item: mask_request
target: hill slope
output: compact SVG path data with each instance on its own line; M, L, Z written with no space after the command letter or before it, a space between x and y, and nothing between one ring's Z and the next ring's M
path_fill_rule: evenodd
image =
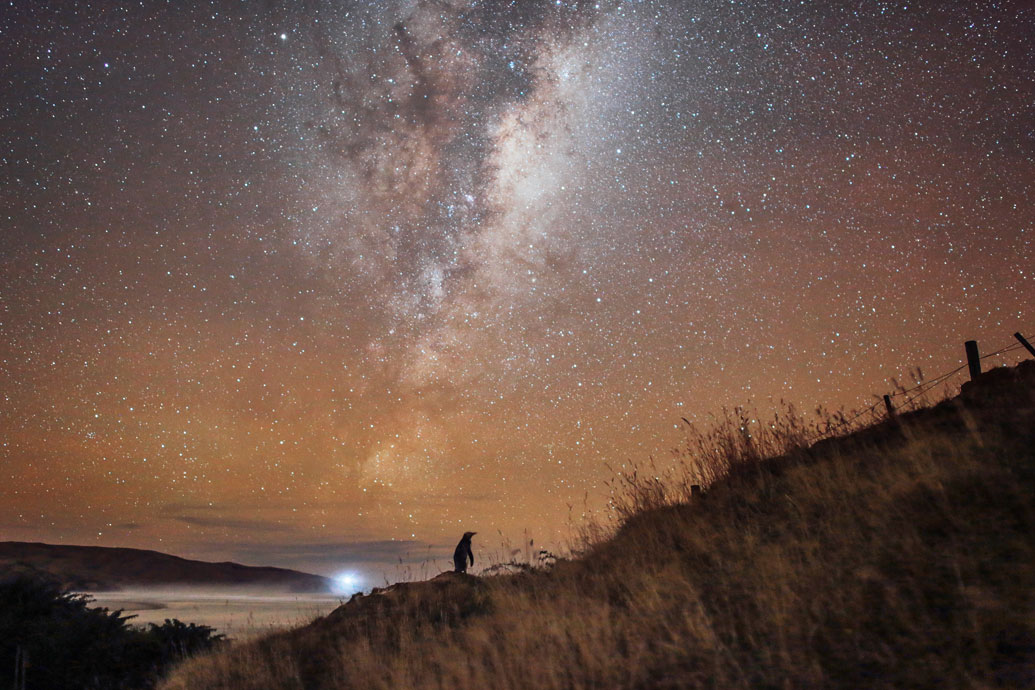
M178 586L237 587L261 587L296 592L330 592L331 581L324 577L281 568L247 566L231 562L214 563L186 559L155 551L124 548L54 545L24 542L0 542L0 575L29 574L56 580L66 588L78 591L109 591L132 587Z
M703 494L681 504L663 505L634 496L641 508L609 538L591 547L578 559L558 562L550 571L489 578L445 574L428 582L398 585L352 601L310 625L188 661L160 686L168 690L211 688L538 688L1035 687L1035 362L989 372L953 400L858 433L767 460L728 456L728 471Z

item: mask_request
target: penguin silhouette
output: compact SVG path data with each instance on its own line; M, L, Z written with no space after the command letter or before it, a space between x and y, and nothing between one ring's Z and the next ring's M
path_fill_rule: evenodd
M454 552L453 559L456 573L466 573L469 558L471 565L475 564L471 547L471 538L477 532L465 532Z

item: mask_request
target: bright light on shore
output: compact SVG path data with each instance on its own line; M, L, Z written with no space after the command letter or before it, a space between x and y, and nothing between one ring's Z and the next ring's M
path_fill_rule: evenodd
M352 594L362 590L364 581L362 576L354 571L343 571L338 573L334 577L334 590L336 594Z

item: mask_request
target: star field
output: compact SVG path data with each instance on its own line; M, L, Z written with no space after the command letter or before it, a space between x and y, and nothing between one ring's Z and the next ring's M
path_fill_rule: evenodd
M935 373L957 367L967 338L998 348L1016 331L1032 332L1035 279L1035 11L1016 3L860 3L471 1L309 2L281 8L250 2L41 5L15 0L0 8L0 260L0 538L154 548L183 555L332 571L355 564L373 577L394 563L444 557L463 530L515 540L526 531L543 544L563 542L570 510L602 505L611 467L665 453L681 441L680 416L697 421L749 400L763 412L782 399L805 409L867 406L916 366Z

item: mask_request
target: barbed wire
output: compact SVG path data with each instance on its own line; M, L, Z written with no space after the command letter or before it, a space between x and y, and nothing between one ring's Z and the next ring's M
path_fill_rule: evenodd
M1020 343L1014 343L995 352L983 355L978 359L983 359L1023 348L1023 345Z
M929 387L934 384L930 381L921 381L911 388L901 390L888 394L891 399L907 395L922 388ZM981 360L1016 350L1022 349L1023 345L1019 343L1014 343L994 352L980 356ZM940 381L941 379L957 372L969 366L965 364L952 371L942 375L934 381Z
M905 396L916 391L915 395L911 396L900 405L899 409L905 408L921 397L968 367L968 362L929 381L921 381L911 388L897 391L888 395L888 399ZM857 420L865 415L873 412L873 410L884 403L883 398L847 419L843 419L836 424L832 425L812 436L808 441L814 441L826 437L831 437L840 430L849 427ZM1024 345L1018 342L1003 347L993 352L980 356L978 361L1004 354L1024 348Z
M947 373L932 381L925 387L920 387L919 392L906 400L900 407L905 407L911 404L916 400L925 395L937 386L946 381L953 376L959 373L970 365L964 364L952 371Z

